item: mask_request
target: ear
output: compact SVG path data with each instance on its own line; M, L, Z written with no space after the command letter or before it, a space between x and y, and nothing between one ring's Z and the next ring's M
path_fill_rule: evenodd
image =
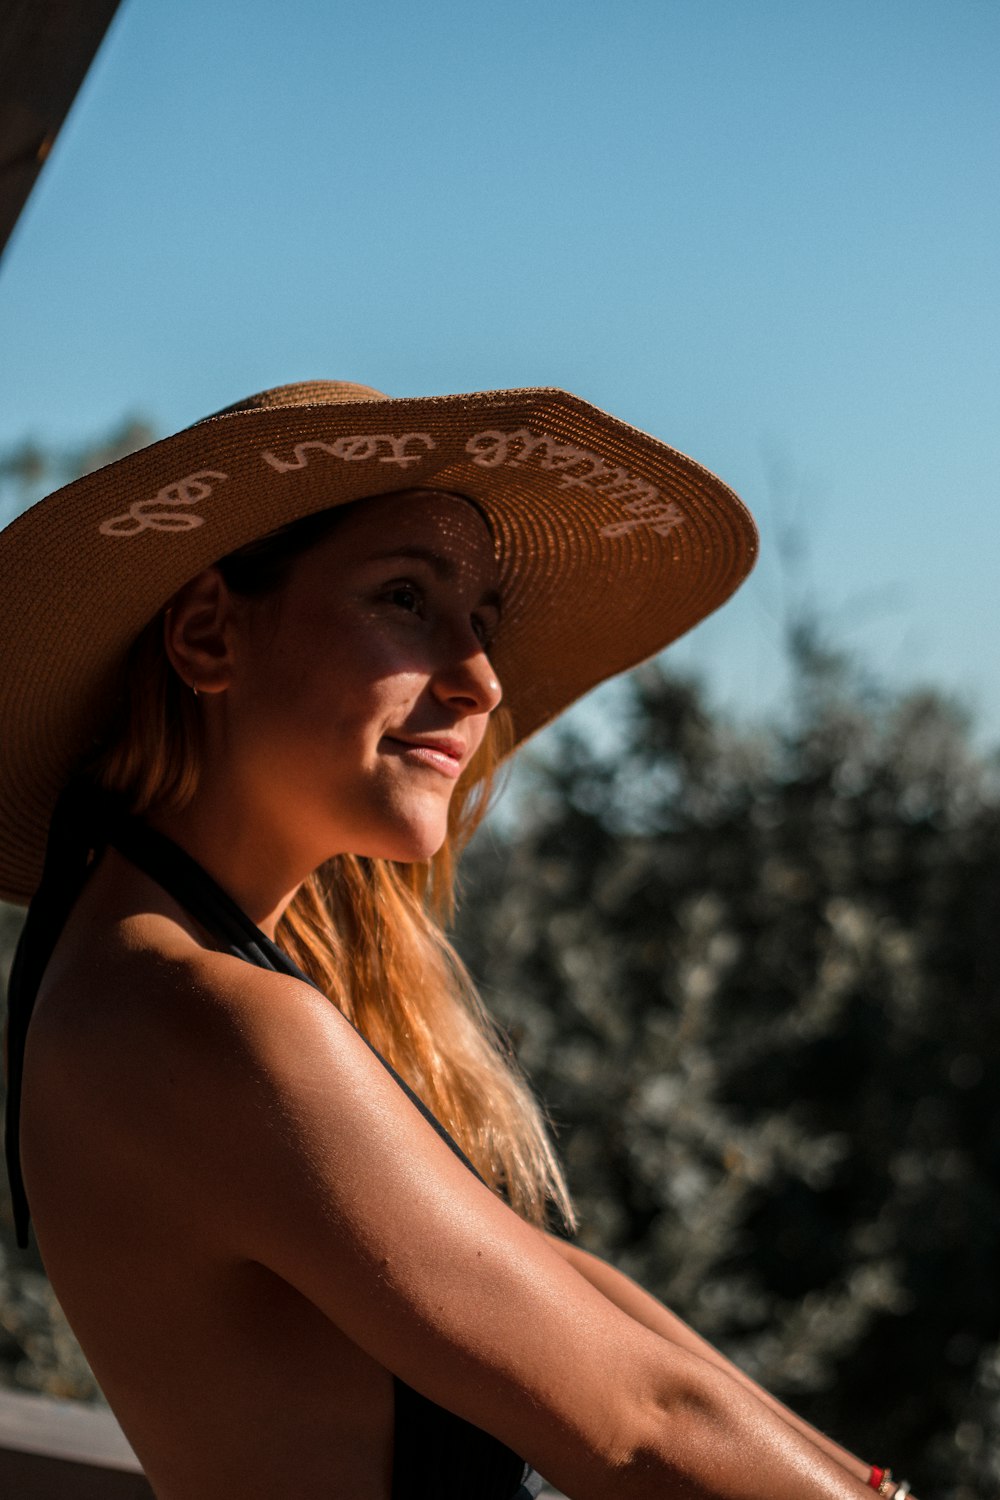
M183 682L200 693L218 693L226 690L231 682L234 608L233 598L217 568L208 568L182 588L167 607L164 623L164 647L171 663Z

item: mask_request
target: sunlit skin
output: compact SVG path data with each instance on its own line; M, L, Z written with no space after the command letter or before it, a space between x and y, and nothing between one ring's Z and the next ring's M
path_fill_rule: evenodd
M160 815L158 824L197 857L265 930L271 931L298 884L325 859L343 852L408 862L429 859L446 837L449 804L459 776L480 744L501 692L487 650L501 623L493 542L479 512L456 495L408 492L379 497L348 513L330 536L298 560L278 598L246 602L231 594L215 568L200 575L175 599L167 621L166 646L181 679L197 689L206 732L204 764L195 798L180 815Z

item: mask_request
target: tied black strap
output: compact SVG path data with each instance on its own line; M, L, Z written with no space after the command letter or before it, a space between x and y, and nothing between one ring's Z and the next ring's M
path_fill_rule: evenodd
M20 1115L24 1054L28 1029L43 975L70 913L100 855L109 844L174 897L226 951L262 968L288 975L316 987L306 974L258 927L198 863L170 839L126 813L117 798L87 784L74 783L63 792L55 808L48 837L42 878L30 906L15 953L8 988L7 1043L7 1086L4 1145L17 1245L27 1248L30 1213L20 1162ZM480 1176L468 1157L386 1059L359 1033L405 1094L469 1170Z

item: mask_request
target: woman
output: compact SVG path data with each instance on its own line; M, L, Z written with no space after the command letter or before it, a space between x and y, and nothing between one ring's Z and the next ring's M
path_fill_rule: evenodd
M736 496L693 462L563 392L529 391L394 402L362 387L320 382L269 391L71 485L12 524L3 537L0 830L2 894L32 903L11 982L7 1151L19 1235L27 1234L28 1199L52 1284L161 1500L350 1496L352 1500L524 1500L540 1487L536 1469L577 1500L681 1496L824 1500L908 1492L795 1420L625 1277L544 1231L548 1210L572 1213L540 1116L442 934L455 856L480 814L492 771L510 749L596 683L655 652L725 600L753 565L756 532Z

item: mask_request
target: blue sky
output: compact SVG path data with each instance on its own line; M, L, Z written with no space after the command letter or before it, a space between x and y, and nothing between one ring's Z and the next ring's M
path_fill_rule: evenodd
M707 674L719 699L750 713L778 702L785 683L781 643L785 602L808 591L844 644L892 682L935 682L965 699L991 742L1000 741L1000 620L997 612L1000 328L997 294L1000 8L991 0L515 0L499 7L454 0L264 3L260 0L125 0L0 266L0 451L28 436L64 444L100 434L133 411L167 432L263 386L313 376L357 379L397 395L559 384L672 442L721 474L749 502L763 529L762 563L738 599L673 650L676 661Z

